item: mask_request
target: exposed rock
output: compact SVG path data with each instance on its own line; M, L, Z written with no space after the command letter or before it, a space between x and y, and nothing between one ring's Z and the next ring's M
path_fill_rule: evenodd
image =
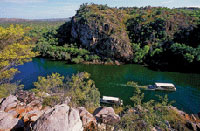
M115 60L115 65L120 65L119 61Z
M195 122L197 120L195 116L192 114L191 113L191 117Z
M10 114L3 111L0 111L0 131L5 131L13 129L18 123L19 119L15 118L11 115Z
M161 131L163 130L159 127L157 126L155 127L154 127L150 130L153 131Z
M31 102L25 107L30 108L38 110L41 110L42 108L42 102L38 100L35 100Z
M100 107L94 110L96 111L93 112L93 116L94 115L98 117L100 117L101 114L115 114L114 109L111 107Z
M17 90L16 96L18 100L22 102L27 104L35 100L36 100L35 94L32 92L25 91L23 90L19 90L18 92Z
M3 100L3 98L0 98L0 105Z
M96 118L98 122L100 122L108 124L114 124L119 122L120 120L120 119L119 115L115 114L114 109L111 107L101 107L97 108L94 112L95 113L93 113Z
M65 131L63 130L70 131L81 131L83 130L82 123L80 119L79 113L76 109L68 107L66 104L61 104L63 105L58 105L45 112L35 123L33 127L33 130L36 131Z
M200 131L200 123L199 123L197 124L196 125L197 131Z
M198 131L197 130L196 124L190 121L187 121L186 124L186 126L190 129L194 131Z
M94 127L97 123L95 117L86 110L85 107L78 107L80 117L82 121L84 127L89 128L91 128L89 127L93 125Z
M0 110L6 111L11 109L17 106L17 97L12 95L9 96L2 101L0 106Z
M124 61L130 60L132 57L132 49L131 47L129 38L127 33L125 27L121 21L123 20L123 16L117 10L112 11L116 13L111 13L108 18L107 16L105 19L103 12L100 10L97 11L92 9L88 7L84 13L90 12L94 12L98 16L94 17L92 16L84 17L85 15L78 12L72 19L72 25L71 34L73 39L78 40L83 47L85 47L91 51L95 52L97 55L106 57L111 58L113 58ZM122 17L118 17L118 15L122 16Z
M97 127L97 131L114 131L115 130L114 126L105 124L103 123L98 123ZM117 129L116 131L123 131L118 129Z
M24 122L29 121L35 121L45 112L43 111L37 110L33 110L29 112L27 112L24 116Z

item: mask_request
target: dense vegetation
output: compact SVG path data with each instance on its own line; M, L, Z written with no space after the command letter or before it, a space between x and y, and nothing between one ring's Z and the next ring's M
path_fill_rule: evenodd
M43 105L46 106L53 106L59 103L63 103L64 101L68 101L69 103L68 104L72 106L81 106L85 107L90 110L100 106L100 93L96 87L94 81L90 79L90 74L86 72L82 72L72 76L71 78L66 77L66 78L57 73L51 73L53 74L46 77L39 76L37 82L34 82L34 86L37 88L33 88L31 91L36 93L37 96L44 98Z
M125 111L120 122L117 126L123 130L131 131L132 130L152 130L153 126L160 130L169 130L169 124L173 128L177 130L189 130L183 125L185 124L185 120L180 117L177 113L176 111L170 109L171 103L173 103L168 101L168 97L165 95L164 97L158 96L160 101L157 101L151 100L147 102L142 102L144 97L144 95L138 87L135 87L135 91L134 95L130 98L133 101L134 105L133 107L129 107L125 109Z
M145 7L139 8L135 7L131 8L111 8L105 5L100 5L90 4L92 5L83 4L77 12L76 18L77 17L81 19L87 23L89 23L95 18L96 23L103 24L108 24L108 26L117 26L112 28L111 28L109 32L104 32L111 36L119 36L124 33L124 27L127 32L132 46L133 56L129 62L134 63L148 64L153 67L159 68L160 67L168 69L173 68L176 66L183 67L178 69L182 69L189 68L186 70L197 69L195 67L199 66L200 62L199 58L200 58L199 46L200 42L200 18L199 20L200 9L196 8L184 8L172 9L160 7Z
M151 65L155 66L156 65L161 67L165 66L173 68L175 66L183 67L184 70L187 67L193 68L199 65L199 60L200 54L199 50L200 38L198 34L200 33L199 23L200 21L199 17L200 9L189 9L185 8L181 9L172 9L157 7L159 8L147 7L144 8L121 8L122 10L126 10L130 17L126 22L128 34L130 39L132 43L139 44L141 49L133 48L133 50L136 50L134 57L138 57L137 61ZM149 48L148 52L146 46L150 47ZM142 52L139 54L136 52ZM133 58L134 62L136 60Z
M83 4L77 12L76 16L76 21L80 21L81 23L86 25L93 24L99 28L107 28L101 31L101 36L94 36L99 37L100 41L105 43L105 37L110 37L114 39L119 37L131 45L132 55L132 59L127 59L126 63L134 63L145 64L156 69L191 71L196 71L198 66L200 65L200 18L199 20L200 9L196 8L182 8L172 9L161 7L146 7L136 8L138 7L128 8L124 7L118 8L111 8L105 5ZM79 39L74 39L71 34L72 32L72 22L70 20L64 24L63 22L40 22L32 23L28 22L22 23L24 27L28 26L31 27L29 32L25 35L32 38L32 43L36 43L34 50L40 52L41 56L58 60L65 60L69 63L82 63L86 61L113 61L115 60L122 61L122 59L118 59L107 52L102 52L106 54L104 55L98 52L98 53L83 45ZM103 48L104 45L100 45L96 44L95 50L99 50L96 48ZM1 26L8 26L8 24L1 24ZM128 34L128 38L121 34ZM178 65L179 69L176 68Z

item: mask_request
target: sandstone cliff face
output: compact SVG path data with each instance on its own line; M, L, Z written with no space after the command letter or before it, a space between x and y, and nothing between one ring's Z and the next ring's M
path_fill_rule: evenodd
M124 16L117 16L121 14L120 13L116 13L115 10L109 9L111 10L106 10L111 14L107 15L103 15L107 12L100 10L96 7L89 8L91 7L89 6L88 6L84 8L86 9L79 9L83 12L81 13L77 13L72 19L72 27L71 32L72 38L78 40L83 47L85 47L91 51L95 52L97 55L105 57L114 58L120 60L125 61L129 60L132 56L132 52L130 42L126 31L125 26L121 20Z

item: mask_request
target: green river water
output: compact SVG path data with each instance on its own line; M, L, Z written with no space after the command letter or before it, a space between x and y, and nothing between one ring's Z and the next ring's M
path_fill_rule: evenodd
M175 84L177 90L176 92L156 91L143 91L145 94L145 101L152 99L157 99L156 95L163 95L168 94L169 100L174 100L177 102L173 105L182 110L188 113L196 113L200 112L200 74L188 73L168 72L154 71L140 65L133 64L117 66L113 65L93 65L71 64L67 64L62 61L52 61L47 59L39 58L34 58L32 62L26 63L17 67L21 73L17 74L14 79L14 81L21 80L21 82L25 87L27 89L33 88L33 82L37 81L37 76L45 76L53 72L57 72L65 76L70 76L76 73L85 71L91 73L91 78L95 81L96 87L100 90L101 95L120 97L124 102L125 105L132 104L130 98L134 93L134 88L132 87L126 86L127 81L134 81L139 83L139 85L146 85L153 84L156 82L169 82Z

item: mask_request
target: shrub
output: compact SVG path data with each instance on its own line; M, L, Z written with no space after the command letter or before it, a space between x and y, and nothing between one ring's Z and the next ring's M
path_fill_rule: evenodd
M47 106L53 107L55 105L60 104L61 100L61 96L55 95L57 96L50 96L46 97L43 99L43 103L42 103L44 107Z
M68 83L70 90L67 94L67 95L71 97L71 104L77 106L83 106L87 108L98 107L100 104L100 93L96 87L94 81L90 79L90 74L86 72L81 72L83 73L78 73L77 75L73 75L71 81L68 82Z
M34 86L37 87L35 88L43 92L50 93L56 90L56 88L58 88L62 86L63 84L64 76L62 76L58 73L51 73L53 74L49 76L49 75L45 78L46 77L39 76L38 78L38 82L34 82Z

